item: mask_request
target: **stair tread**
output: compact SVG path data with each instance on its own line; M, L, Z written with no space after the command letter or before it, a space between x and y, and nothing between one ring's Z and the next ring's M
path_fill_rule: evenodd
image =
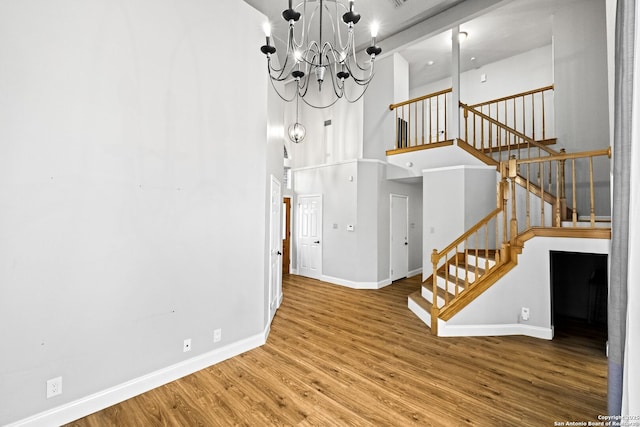
M420 290L417 291L409 295L408 298L410 299L418 305L423 309L430 313L432 308L432 304L424 298L422 297L421 292Z

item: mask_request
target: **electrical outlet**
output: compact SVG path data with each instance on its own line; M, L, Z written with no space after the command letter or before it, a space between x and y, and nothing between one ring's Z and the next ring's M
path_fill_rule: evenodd
M183 352L187 352L191 350L191 339L185 339L183 345Z
M522 307L521 310L521 319L524 321L528 321L530 317L530 311L528 307Z
M49 398L62 394L62 377L58 377L46 381L46 397Z
M215 329L214 332L214 343L221 341L222 337L222 333L221 329Z

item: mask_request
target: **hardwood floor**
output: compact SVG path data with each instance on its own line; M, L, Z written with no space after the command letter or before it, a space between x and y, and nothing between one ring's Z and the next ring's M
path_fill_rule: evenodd
M133 426L324 425L392 426L419 425L452 426L463 425L486 426L553 426L555 422L596 420L598 415L606 413L606 358L601 347L582 336L576 339L566 333L550 342L527 337L437 338L407 309L407 296L420 287L418 278L401 280L381 290L353 290L297 276L287 276L284 280L284 301L273 322L267 344L261 347L74 422L69 426Z

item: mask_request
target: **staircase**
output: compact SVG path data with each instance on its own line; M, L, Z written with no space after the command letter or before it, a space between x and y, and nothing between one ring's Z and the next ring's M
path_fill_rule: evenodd
M431 257L433 272L423 283L421 289L408 297L408 306L436 335L443 325L509 272L516 267L526 241L536 236L579 237L610 238L610 228L596 222L594 178L594 159L610 155L610 149L569 154L551 149L556 140L550 137L545 125L545 106L554 90L552 86L472 106L461 103L461 137L457 141L457 146L489 165L495 166L500 176L497 188L497 208L441 251L434 249ZM396 122L399 127L395 149L388 151L388 155L452 144L439 136L448 133L433 131L447 125L446 110L448 91L444 91L422 97L402 103L389 107L402 109L402 113L396 112ZM578 214L578 210L589 212L584 222ZM589 188L589 197L581 198L585 186ZM412 123L411 118L423 117L422 123ZM425 115L425 101L430 108ZM522 104L522 114L516 109ZM532 115L527 120L526 111Z

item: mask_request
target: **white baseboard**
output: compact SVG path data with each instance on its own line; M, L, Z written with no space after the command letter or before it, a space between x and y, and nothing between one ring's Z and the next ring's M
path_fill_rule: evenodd
M388 285L392 283L390 279L386 279L376 282L358 282L334 277L330 276L322 275L320 280L330 283L339 285L355 289L379 289Z
M248 338L211 351L170 366L74 401L40 413L8 425L7 427L41 427L65 424L86 416L193 373L263 345L266 341L270 328L268 324L264 331Z
M297 275L298 275L298 269L296 268L290 268L290 274Z
M411 277L415 276L419 274L422 274L423 269L421 268L420 268L413 270L409 271L407 277Z
M549 340L553 339L553 329L535 326L531 326L523 324L485 325L450 325L445 323L444 325L439 324L438 332L438 336L445 337L478 336L495 336L518 335L522 335Z

